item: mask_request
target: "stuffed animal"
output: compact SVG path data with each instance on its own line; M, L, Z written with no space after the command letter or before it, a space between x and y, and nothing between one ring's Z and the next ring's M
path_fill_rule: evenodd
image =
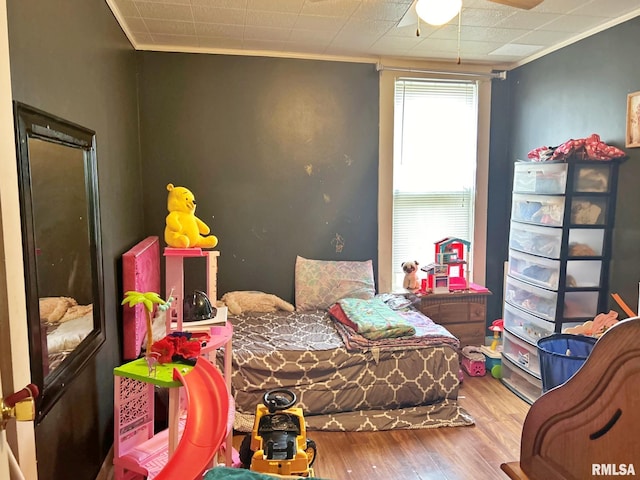
M230 314L237 315L246 312L254 312L267 313L277 311L278 309L291 312L294 312L294 306L273 294L269 294L257 291L234 291L226 293L221 299L221 302L227 306Z
M184 187L175 187L171 183L167 185L168 194L167 205L169 213L166 218L165 241L168 246L178 248L188 248L192 247L209 248L214 248L218 242L217 236L209 235L210 231L209 227L201 220L195 216L196 204L195 198L192 192L188 189Z
M416 261L409 261L401 263L401 267L405 273L403 284L403 288L413 290L420 288L419 280L417 275L419 263Z

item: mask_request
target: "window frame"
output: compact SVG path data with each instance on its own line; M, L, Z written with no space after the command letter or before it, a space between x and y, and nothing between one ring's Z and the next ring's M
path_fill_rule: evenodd
M395 87L396 80L400 78L415 78L441 80L445 76L434 74L409 73L381 70L380 75L379 106L380 116L379 147L378 217L378 274L377 283L379 292L391 292L393 276L392 253L393 197L393 166ZM479 78L478 83L478 130L474 220L475 226L471 246L474 265L472 282L484 285L486 276L486 254L489 152L491 85L491 78ZM447 79L467 80L465 76L446 75Z

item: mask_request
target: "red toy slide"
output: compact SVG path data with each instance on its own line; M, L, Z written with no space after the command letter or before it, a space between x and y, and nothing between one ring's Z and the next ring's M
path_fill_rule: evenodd
M229 398L224 378L217 368L205 358L199 357L195 366L188 374L182 376L178 370L174 368L174 379L179 381L185 386L188 405L186 421L183 433L174 453L165 466L154 479L156 480L195 480L201 478L203 473L210 465L215 453L219 450L227 435L227 425L229 406Z

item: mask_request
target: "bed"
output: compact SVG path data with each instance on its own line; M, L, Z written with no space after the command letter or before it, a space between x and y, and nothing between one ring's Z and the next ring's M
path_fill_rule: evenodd
M287 388L294 391L305 414L307 428L311 430L365 431L472 425L474 420L457 403L459 384L458 340L442 327L404 303L404 296L376 296L371 262L329 261L313 260L297 257L295 271L296 311L248 312L229 316L228 321L233 324L232 387L236 410L234 429L245 433L252 428L255 409L266 391L276 388ZM349 299L384 302L413 327L415 334L394 338L368 338L328 313L332 305ZM134 247L131 262L123 264L124 285L131 284L134 280L147 279L136 288L144 292L147 285L155 285L154 277L159 274L156 249L149 247L150 239L145 239L143 248ZM125 334L124 351L140 352L140 337ZM142 316L136 316L124 325L124 331L136 332L144 322ZM218 360L222 366L224 349L219 349Z
M457 404L459 360L457 350L460 342L447 330L411 307L403 296L375 295L371 262L318 261L298 257L296 261L296 312L245 313L228 318L234 326L232 383L236 404L235 430L249 432L253 423L253 412L267 390L278 388L291 389L297 394L299 406L303 407L308 430L366 431L472 425L474 420ZM404 335L397 338L367 338L339 320L332 307L343 300L357 302L369 306L371 300L387 304L415 329L414 335Z
M46 353L47 361L47 373L56 369L74 350L94 328L93 308L92 304L86 305L79 305L75 298L61 296L59 297L44 297L39 299L39 305L41 326L46 333L46 345L43 344L43 349Z

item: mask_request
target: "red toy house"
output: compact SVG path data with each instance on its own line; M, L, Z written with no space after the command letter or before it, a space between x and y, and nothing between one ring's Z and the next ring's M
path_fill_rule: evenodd
M449 290L469 290L469 265L465 257L469 255L471 242L455 237L447 237L435 243L435 258L436 264L446 266L448 278L448 286Z

